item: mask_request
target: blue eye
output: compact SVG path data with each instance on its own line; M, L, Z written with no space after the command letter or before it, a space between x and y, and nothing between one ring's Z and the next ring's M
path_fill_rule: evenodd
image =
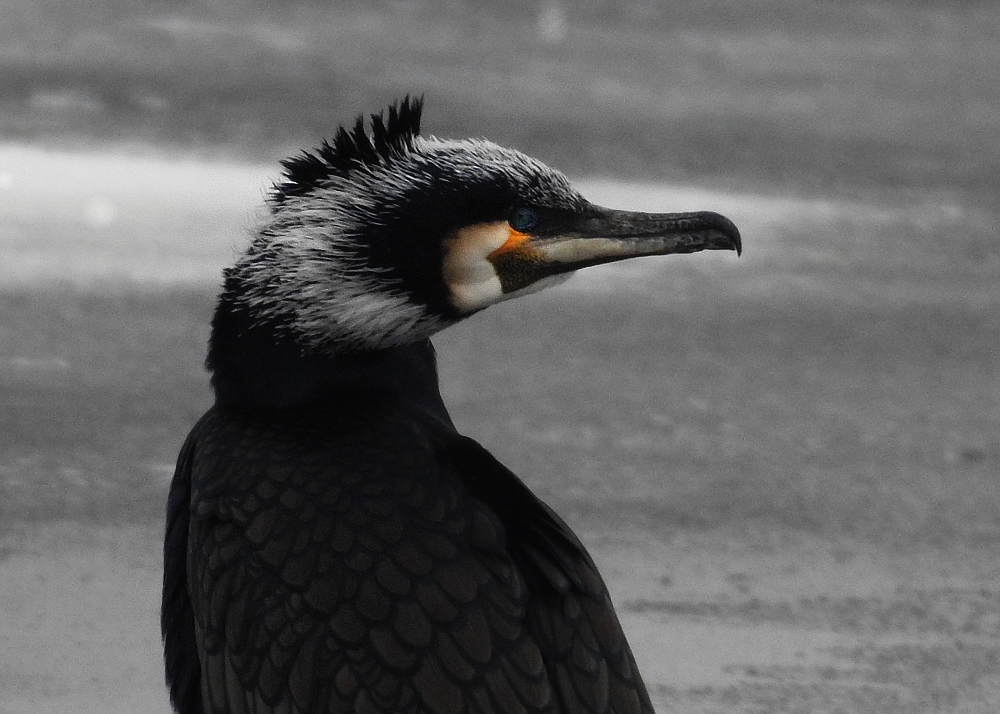
M509 216L508 221L509 225L515 230L522 232L526 232L532 229L538 224L539 218L538 214L533 210L529 208L520 207L512 210Z

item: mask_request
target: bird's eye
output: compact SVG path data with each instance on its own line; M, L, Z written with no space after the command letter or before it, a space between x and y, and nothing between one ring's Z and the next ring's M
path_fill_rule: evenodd
M539 220L538 214L533 210L529 208L520 207L512 210L509 216L508 221L509 225L515 230L522 232L527 232L536 226Z

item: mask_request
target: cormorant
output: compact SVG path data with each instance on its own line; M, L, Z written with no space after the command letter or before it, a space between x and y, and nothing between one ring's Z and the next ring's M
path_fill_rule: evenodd
M179 713L504 713L652 712L652 706L602 579L583 545L560 518L481 445L457 432L440 396L430 335L492 304L559 282L576 269L636 256L720 249L740 251L740 235L731 221L715 213L642 214L599 208L583 198L562 174L516 151L482 140L446 140L418 135L422 101L407 98L383 113L339 130L332 142L283 162L284 174L269 197L269 209L245 254L227 271L212 323L207 360L216 401L190 433L180 453L167 504L162 615L166 677L173 706Z

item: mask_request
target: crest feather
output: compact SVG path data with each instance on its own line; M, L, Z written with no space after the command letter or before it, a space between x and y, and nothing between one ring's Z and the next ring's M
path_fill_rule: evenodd
M313 152L303 151L300 155L281 161L284 171L282 179L276 183L272 192L272 202L280 205L290 198L307 195L332 177L349 178L352 172L362 168L389 164L414 150L414 140L419 134L423 97L411 98L408 94L404 99L388 108L388 119L382 112L370 115L371 136L366 132L364 116L359 116L351 130L341 125L331 142L326 140Z

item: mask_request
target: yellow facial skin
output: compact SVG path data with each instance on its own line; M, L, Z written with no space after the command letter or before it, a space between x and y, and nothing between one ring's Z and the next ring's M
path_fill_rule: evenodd
M522 246L531 239L531 235L515 230L508 225L508 237L502 245L490 253L488 257L491 259L498 255L514 250Z

